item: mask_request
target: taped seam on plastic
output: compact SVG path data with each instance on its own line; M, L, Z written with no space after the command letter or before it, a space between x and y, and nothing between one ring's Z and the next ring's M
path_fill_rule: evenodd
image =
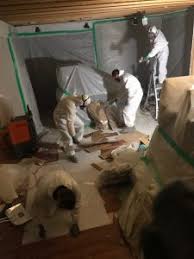
M93 23L92 31L93 35L94 50L94 56L97 69L98 67L99 69L98 55L97 45L96 38L96 30L95 23Z
M128 21L128 18L117 18L113 19L109 19L96 21L93 23L93 26L97 26L95 25L99 24L112 23L117 22L121 22ZM182 10L170 12L166 13L156 14L151 15L153 14L147 14L145 15L149 18L150 17L157 17L169 15L173 15L183 13L187 11L189 9L182 9ZM136 14L134 13L132 14L130 15L132 16Z
M155 15L153 14L154 15L149 14L151 15L145 15L148 17L157 17L164 16L177 15L185 12L189 9L181 9L183 10L176 11L165 13L163 13Z
M65 90L64 93L66 96L71 96L71 92L70 94L69 92Z
M65 30L55 31L51 31L35 32L26 32L13 34L19 37L23 37L40 36L50 36L55 35L72 34L81 33L92 32L92 29L83 29L79 30Z
M126 18L116 18L114 19L99 20L94 22L93 23L92 29L93 37L94 47L95 61L97 68L100 68L98 56L98 51L96 39L96 26L100 24L114 23L117 22L125 22L129 20ZM169 15L173 15L183 13L189 9L183 9L183 10L166 13L153 15L147 15L148 18L155 17L165 16Z
M152 161L154 160L146 156L142 157L141 156L141 160L145 163L146 166L151 166L153 170L154 176L155 181L157 182L160 188L162 188L164 185L160 175L160 173L154 161Z
M42 36L47 35L45 36L52 35L61 34L76 33L93 32L93 29L82 29L78 30L66 30L52 31L34 32L27 32L15 33L14 35L21 37L40 36L40 35ZM93 26L94 28L96 24L112 23L117 22L123 22L129 20L126 18L117 18L113 19L100 20L93 22ZM173 15L183 13L189 9L183 9L181 10L172 12L157 14L150 15L152 14L146 14L147 17L158 17L168 15ZM132 13L131 15L133 15Z
M163 128L159 127L158 131L159 133L163 138L176 152L179 157L180 157L186 162L194 168L194 158L191 156L180 147L167 133Z
M14 49L13 50L10 34L7 39L9 50L12 61L14 68L15 75L17 86L19 93L22 103L23 109L25 113L27 112L27 108L24 96L22 89L22 87L19 75L17 64L15 56Z

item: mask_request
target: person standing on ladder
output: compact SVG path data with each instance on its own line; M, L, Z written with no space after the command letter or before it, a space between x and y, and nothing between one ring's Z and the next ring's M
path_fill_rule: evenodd
M143 58L142 62L143 61L147 61L155 57L157 60L157 62L155 62L155 72L157 69L158 66L158 84L162 85L167 76L167 64L169 55L169 51L168 42L165 37L161 30L157 29L156 26L150 26L148 30L148 35L151 46L151 50L147 56L148 57Z
M83 137L84 131L84 124L78 116L77 117L76 111L77 113L77 109L79 106L82 110L83 109L89 105L91 101L90 97L86 95L81 95L83 96L67 96L62 98L57 105L54 111L53 116L56 127L58 128L61 134L61 143L70 161L75 163L79 162L75 154L74 144L79 144Z

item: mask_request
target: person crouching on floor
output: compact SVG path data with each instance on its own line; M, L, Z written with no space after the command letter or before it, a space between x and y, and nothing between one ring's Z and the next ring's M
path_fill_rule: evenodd
M91 101L90 97L86 95L82 95L80 96L67 96L62 98L57 105L54 111L53 118L54 116L54 121L56 126L59 130L61 134L61 142L63 143L63 147L70 161L77 163L78 161L77 156L76 158L75 153L74 144L79 144L83 137L84 131L84 124L81 120L77 115L76 113L79 106L82 110L83 109L89 105Z
M80 233L78 224L81 195L78 185L74 179L62 169L58 169L56 170L49 170L42 173L37 182L36 187L36 192L32 201L29 211L31 215L35 218L40 219L44 218L55 217L59 213L63 212L68 213L67 216L70 217L71 224L70 228L70 232L72 236L76 236ZM46 237L46 233L47 231L41 220L39 220L39 234L42 238Z

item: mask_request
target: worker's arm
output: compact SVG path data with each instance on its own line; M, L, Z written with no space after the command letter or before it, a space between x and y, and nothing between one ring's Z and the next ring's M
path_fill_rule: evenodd
M156 42L154 45L153 49L151 50L147 57L149 58L153 58L154 57L160 52L164 49L165 46L166 48L167 44L166 42Z
M79 216L80 205L81 199L81 193L78 187L77 183L73 182L72 190L76 193L76 205L72 213L72 225L70 231L71 235L75 237L79 235L80 231L78 222Z
M76 204L72 214L73 216L74 221L77 222L78 222L79 214L79 212L81 204L81 193L79 189L78 184L75 182L74 181L72 188L73 192L74 191L76 195Z

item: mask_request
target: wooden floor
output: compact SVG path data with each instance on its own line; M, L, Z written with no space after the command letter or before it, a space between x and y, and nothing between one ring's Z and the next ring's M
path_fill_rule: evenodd
M66 258L71 259L118 259L120 258L125 259L129 259L130 257L128 248L121 242L119 230L118 226L115 224L94 229L82 232L78 238L62 237L57 238L51 240L43 241L29 245L23 246L20 245L21 236L21 232L10 225L5 223L3 227L1 223L0 228L1 235L0 233L0 258L5 259L39 259L41 258L58 259Z
M0 224L0 259L38 259L42 258L49 259L115 259L131 259L129 250L122 240L118 224L115 220L114 224L81 232L80 236L77 238L72 238L67 236L56 238L57 239L45 240L30 245L22 246L21 243L23 232L23 227L17 227L13 226L9 223L4 223ZM108 213L112 213L118 210L120 204L115 191L106 191L101 194L105 202L105 207ZM9 162L1 155L1 164L4 161Z

